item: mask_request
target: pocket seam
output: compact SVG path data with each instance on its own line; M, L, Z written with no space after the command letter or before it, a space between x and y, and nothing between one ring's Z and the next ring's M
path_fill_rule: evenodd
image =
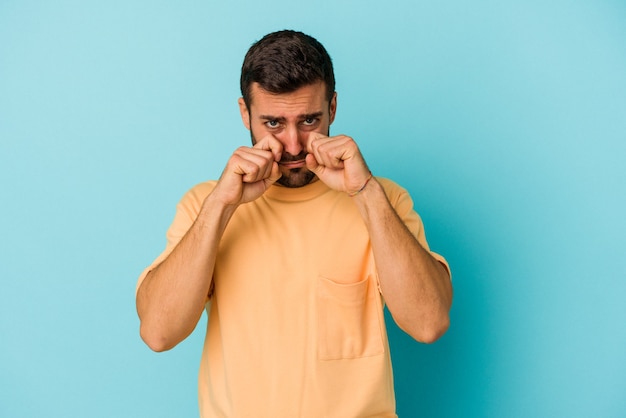
M353 283L339 283L327 277L319 275L317 286L317 356L319 360L331 360L354 359L377 356L384 353L383 332L381 328L381 321L378 304L375 299L379 295L374 291L378 288L372 284L373 277L369 274L366 279Z

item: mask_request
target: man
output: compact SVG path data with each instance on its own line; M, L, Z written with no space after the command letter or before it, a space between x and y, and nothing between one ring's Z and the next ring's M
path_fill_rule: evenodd
M207 333L199 373L199 398L201 417L396 417L393 380L383 313L384 302L399 326L418 341L433 342L447 330L452 291L446 260L428 250L422 225L406 192L389 180L373 177L352 137L328 135L338 106L331 60L323 46L310 36L289 30L269 34L249 49L242 68L240 110L244 125L250 130L253 146L238 148L231 156L219 180L200 184L189 191L178 205L176 217L169 230L167 248L139 278L136 302L144 341L155 351L169 350L192 333L205 307L208 313Z

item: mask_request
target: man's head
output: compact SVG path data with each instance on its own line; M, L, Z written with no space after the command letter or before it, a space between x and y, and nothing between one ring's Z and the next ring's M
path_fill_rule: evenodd
M282 31L267 35L251 47L247 54L242 68L241 85L243 97L238 100L243 123L250 131L253 144L269 135L277 139L283 146L282 156L279 165L282 176L277 182L286 187L301 187L315 180L315 175L305 167L304 160L306 156L309 137L313 132L329 136L329 128L334 120L336 109L335 81L330 57L322 45L313 38L300 32Z
M323 81L326 87L326 97L329 103L335 92L335 78L331 59L325 48L314 38L303 33L289 30L285 30L268 34L251 47L245 57L242 67L240 82L241 91L245 104L249 107L253 99L252 94L252 86L255 82L265 91L276 94L289 93L294 91L301 87Z

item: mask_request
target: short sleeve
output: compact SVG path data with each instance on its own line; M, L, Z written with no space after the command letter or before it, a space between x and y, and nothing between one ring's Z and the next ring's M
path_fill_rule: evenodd
M173 220L169 228L166 233L166 246L162 253L146 268L143 271L139 277L136 288L137 292L148 273L155 268L168 257L194 223L199 213L205 199L215 187L216 181L211 181L196 185L185 194L176 207L176 212Z
M414 209L413 201L408 192L403 188L391 180L383 178L376 178L384 189L388 199L400 218L409 230L423 247L428 250L431 256L443 264L450 275L450 269L448 264L443 256L430 250L421 218Z

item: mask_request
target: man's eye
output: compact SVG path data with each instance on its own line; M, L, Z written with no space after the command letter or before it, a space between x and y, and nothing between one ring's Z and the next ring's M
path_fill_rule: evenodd
M313 125L317 122L317 118L308 118L303 121L303 124L309 126Z
M272 128L273 129L278 127L279 126L279 122L276 120L268 120L265 124L268 128Z

